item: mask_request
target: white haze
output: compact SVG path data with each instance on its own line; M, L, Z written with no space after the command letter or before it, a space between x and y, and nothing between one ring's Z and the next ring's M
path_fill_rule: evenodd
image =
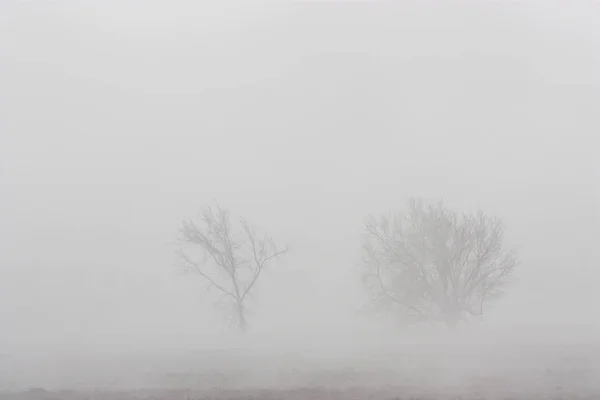
M315 2L139 1L127 0L31 2L6 0L0 8L0 353L16 358L53 354L170 354L203 348L253 347L355 349L411 336L356 312L365 300L357 274L360 227L365 215L399 209L408 197L441 198L459 210L483 209L506 220L508 241L520 248L522 262L515 287L490 310L484 321L463 329L505 339L557 343L589 340L600 330L599 258L596 243L600 233L600 112L600 5L593 1L453 2ZM290 243L293 251L261 281L250 336L243 340L226 332L198 277L181 275L175 265L174 242L181 219L193 217L202 205L216 201L268 231L279 243ZM49 382L47 370L36 370L23 383Z

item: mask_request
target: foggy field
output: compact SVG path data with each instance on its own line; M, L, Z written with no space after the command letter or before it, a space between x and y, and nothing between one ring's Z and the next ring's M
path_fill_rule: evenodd
M0 0L0 400L189 400L193 399L302 400L476 400L600 400L600 0L391 0L296 0L292 1L208 0Z
M460 343L426 343L390 346L387 351L381 347L364 345L354 350L333 346L329 349L306 348L301 351L263 346L236 350L209 350L160 354L101 355L81 357L58 354L41 359L31 359L10 365L5 362L2 375L4 392L0 398L17 400L98 398L119 400L136 398L173 399L207 398L224 399L250 398L255 399L456 399L593 399L600 395L600 345L524 343Z

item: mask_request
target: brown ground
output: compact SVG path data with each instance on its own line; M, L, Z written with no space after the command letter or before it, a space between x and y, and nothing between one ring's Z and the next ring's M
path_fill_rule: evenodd
M493 393L485 393L475 390L471 392L449 389L444 393L436 393L432 391L428 393L418 393L419 391L390 387L381 389L353 388L338 389L332 388L307 388L285 389L220 390L216 389L199 391L183 390L144 390L113 392L91 391L59 391L53 392L37 389L21 392L0 394L0 399L5 400L78 400L82 399L95 400L188 400L195 399L234 400L238 399L251 400L341 400L385 399L396 400L496 400L504 399L518 400L522 399L541 400L565 400L569 399L578 400L598 400L600 396L589 393L585 394L569 393L559 388L554 389L554 393L549 392L527 393L504 388Z
M178 354L171 356L133 358L129 357L89 361L60 357L36 363L6 364L0 376L0 400L144 400L238 399L291 400L361 400L365 399L424 400L600 400L600 348L587 346L551 347L538 349L530 347L479 348L466 347L412 349L397 353L385 352L371 355L363 351L353 356L346 353L327 356L323 354L267 355L236 351L229 352ZM27 390L31 386L44 388Z

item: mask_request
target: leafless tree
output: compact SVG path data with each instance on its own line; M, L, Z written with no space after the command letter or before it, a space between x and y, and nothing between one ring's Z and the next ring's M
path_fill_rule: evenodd
M476 316L484 314L484 303L502 296L518 263L517 253L503 245L504 226L501 220L481 212L475 214L457 213L448 209L442 201L432 205L425 205L422 200L411 199L406 212L385 216L368 218L365 224L363 238L364 283L373 296L373 304L382 310L408 320L404 322L428 321L439 321L452 328L469 315Z
M207 282L206 290L215 289L220 293L220 298L217 304L224 308L227 317L232 325L242 332L246 332L248 328L248 315L247 301L255 290L258 281L266 266L287 251L287 247L280 250L269 235L265 234L259 235L254 227L243 219L239 219L239 225L237 229L233 226L229 211L218 206L214 207L205 207L201 210L199 224L192 221L183 221L180 231L182 247L178 250L178 254L185 268L190 271L198 274ZM194 248L200 251L202 257L199 261L190 254Z

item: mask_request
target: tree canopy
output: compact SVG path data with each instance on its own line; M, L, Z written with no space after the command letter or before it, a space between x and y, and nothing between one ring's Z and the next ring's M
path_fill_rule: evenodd
M481 212L472 214L455 212L447 208L441 200L435 204L425 204L422 200L411 199L405 212L368 218L365 223L363 237L364 283L372 295L373 305L409 323L421 321L440 321L452 329L460 321L469 316L483 315L485 304L502 296L518 264L518 258L515 251L504 246L504 225L500 219Z

